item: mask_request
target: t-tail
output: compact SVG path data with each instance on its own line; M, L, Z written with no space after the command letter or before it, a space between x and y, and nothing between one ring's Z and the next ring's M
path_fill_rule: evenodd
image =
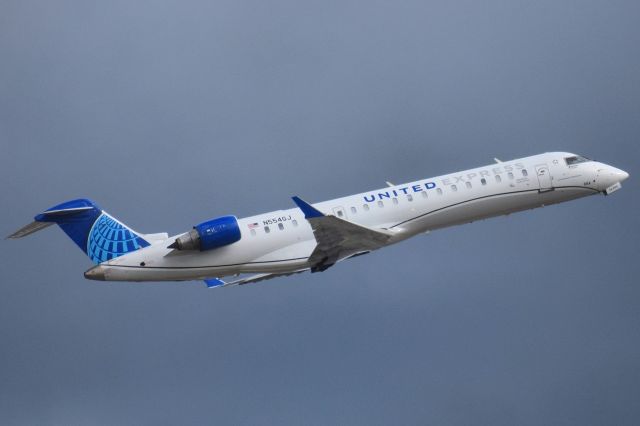
M51 225L56 224L85 252L94 263L98 264L148 246L155 239L166 238L166 234L139 234L101 209L97 204L87 199L75 199L54 206L35 216L33 221L6 238L21 238L36 232Z

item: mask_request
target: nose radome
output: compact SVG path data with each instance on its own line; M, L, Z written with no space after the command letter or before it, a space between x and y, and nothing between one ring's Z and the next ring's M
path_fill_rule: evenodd
M609 165L603 164L603 167L600 169L598 171L601 177L606 179L607 181L611 181L611 184L618 182L621 182L629 178L629 174L625 171Z
M619 179L620 183L621 182L629 178L629 174L625 171L618 169L616 169L616 175L618 175Z

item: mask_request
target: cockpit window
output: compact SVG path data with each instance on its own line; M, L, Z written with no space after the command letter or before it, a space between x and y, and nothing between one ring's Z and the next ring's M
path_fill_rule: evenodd
M565 158L566 164L569 166L585 162L592 161L587 158L580 156L571 156Z

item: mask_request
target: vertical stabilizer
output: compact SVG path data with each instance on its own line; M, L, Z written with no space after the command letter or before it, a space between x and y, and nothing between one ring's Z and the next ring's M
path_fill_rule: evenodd
M99 208L95 203L87 199L76 199L59 204L46 210L34 217L34 222L24 227L7 238L20 238L35 232L55 223L97 264L115 258L144 247L149 246L149 242L127 226Z

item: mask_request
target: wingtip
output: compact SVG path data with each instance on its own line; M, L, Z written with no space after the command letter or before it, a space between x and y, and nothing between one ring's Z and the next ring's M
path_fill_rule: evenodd
M218 278L213 278L209 279L204 279L205 285L209 288L216 288L225 286L227 283L224 281Z

